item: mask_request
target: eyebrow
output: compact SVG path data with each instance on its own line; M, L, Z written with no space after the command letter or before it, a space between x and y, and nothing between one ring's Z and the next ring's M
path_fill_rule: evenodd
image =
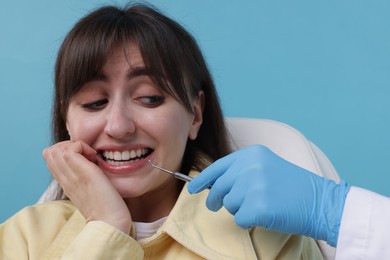
M128 81L129 80L139 76L151 76L151 72L145 67L134 67L128 72L127 77Z
M134 67L130 69L127 74L127 79L130 80L139 76L150 76L152 75L150 71L145 67ZM100 71L99 73L90 80L88 81L107 81L108 79L108 78L104 72Z

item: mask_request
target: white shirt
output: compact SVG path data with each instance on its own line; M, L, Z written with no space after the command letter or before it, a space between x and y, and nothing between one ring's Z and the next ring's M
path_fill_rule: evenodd
M385 197L370 191L355 187L351 187L346 199L344 210L341 223L336 252L336 260L365 259L390 259L390 198Z
M136 229L136 240L138 241L142 239L150 237L156 233L157 229L161 227L165 222L167 218L168 217L164 217L160 219L150 223L140 222L134 222Z

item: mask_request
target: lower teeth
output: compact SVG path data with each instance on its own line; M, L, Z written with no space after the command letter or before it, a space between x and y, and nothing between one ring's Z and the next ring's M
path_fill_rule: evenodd
M105 160L106 162L111 165L117 165L115 166L128 164L140 161L140 159L131 160L127 161L117 161L106 159Z

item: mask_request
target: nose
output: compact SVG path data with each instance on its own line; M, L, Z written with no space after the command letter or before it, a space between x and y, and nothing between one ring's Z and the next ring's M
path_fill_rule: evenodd
M117 139L121 139L126 137L130 135L135 132L135 122L131 115L132 114L130 110L124 106L113 106L110 110L107 116L106 126L105 127L104 132L111 137Z

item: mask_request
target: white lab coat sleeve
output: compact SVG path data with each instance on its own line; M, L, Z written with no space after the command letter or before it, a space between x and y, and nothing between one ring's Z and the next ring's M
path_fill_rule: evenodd
M390 244L389 240L390 228L390 198L385 197L370 191L355 187L351 187L347 195L343 214L340 227L336 253L336 260L353 259L390 259Z

